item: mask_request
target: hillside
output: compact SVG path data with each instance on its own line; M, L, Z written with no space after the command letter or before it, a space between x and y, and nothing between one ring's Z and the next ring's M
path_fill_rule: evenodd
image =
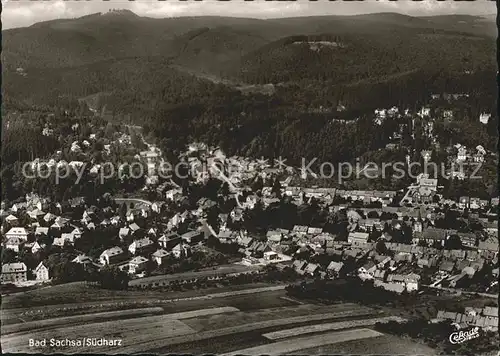
M49 112L69 107L72 115L89 114L88 107L96 111L107 110L115 120L131 119L156 136L160 147L171 154L193 140L201 140L221 147L229 153L253 156L283 155L296 162L302 157L315 157L332 162L350 160L371 150L378 150L390 142L397 123L374 128L373 113L375 108L396 106L416 110L428 104L432 93L469 93L470 98L459 103L439 103L441 109L458 109L456 130L465 132L460 139L471 145L481 144L491 149L496 144L495 115L488 125L479 124L477 117L484 111L493 113L497 94L494 38L489 31L490 22L481 18L462 16L418 18L391 13L341 17L337 16L309 17L264 20L216 17L197 17L152 19L125 12L91 15L76 19L49 21L25 28L4 31L3 111L43 109ZM417 150L425 147L426 141L414 143ZM347 108L344 112L336 111L340 103Z
M414 31L389 33L384 30L376 33L360 35L354 34L331 34L308 36L293 36L278 40L260 48L242 57L232 70L227 72L227 76L235 76L249 83L276 83L289 81L334 79L338 83L342 83L406 72L412 70L430 68L436 70L445 69L451 73L462 73L494 68L495 43L489 38L455 32L424 29Z
M53 68L82 65L114 58L146 56L155 56L176 57L183 51L178 64L186 63L195 67L204 62L217 63L223 68L226 60L236 58L253 50L257 50L264 44L292 35L307 35L327 33L336 35L347 34L390 36L397 33L433 29L487 37L493 39L496 35L496 27L494 22L475 17L454 17L418 18L391 13L350 16L330 16L272 19L266 20L220 17L189 17L158 19L140 17L130 12L116 12L118 13L95 14L73 19L65 19L42 22L26 28L19 28L2 31L3 42L2 65L12 71L18 67L29 68L36 67ZM464 23L464 18L470 21Z
M26 70L25 76L13 72L5 71L3 79L3 95L6 100L27 105L41 106L41 105L58 107L68 105L75 105L78 99L101 93L106 93L106 98L100 105L107 105L109 110L120 112L132 111L136 113L147 112L156 109L154 105L180 101L209 90L211 83L174 69L170 67L170 61L165 57L132 57L115 60L106 60L85 65L55 69L56 68L34 68ZM101 106L94 109L100 110Z

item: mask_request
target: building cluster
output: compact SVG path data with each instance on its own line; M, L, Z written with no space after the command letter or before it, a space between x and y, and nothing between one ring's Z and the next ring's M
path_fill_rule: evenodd
M437 316L436 321L445 320L453 321L459 329L464 329L474 325L482 328L482 329L495 331L498 330L498 324L499 320L498 307L486 306L483 308L465 307L463 312L454 312L439 310Z
M119 212L120 206L113 206L111 201L100 208L86 205L84 198L76 198L65 204L54 204L35 195L27 195L26 201L14 204L7 209L3 208L0 213L3 223L1 228L3 249L12 251L19 260L27 254L34 256L46 256L53 253L70 252L76 254L71 263L79 263L86 267L99 268L109 265L114 265L127 272L136 275L144 271L148 262L153 262L158 267L169 258L181 259L190 255L192 247L204 241L211 233L206 223L195 215L198 211L173 214L165 223L156 227L146 227L148 219L158 217L165 202L143 203L139 200L134 207L128 208L126 213ZM20 261L12 263L5 263L2 280L6 282L24 282L31 274L36 280L44 282L50 280L51 272L47 268L45 261L40 261L40 265L29 272L25 264ZM107 231L113 231L117 235L109 241L115 241L115 245L105 249L98 257L92 257L78 250L79 242L93 236L103 235ZM183 233L176 229L183 224ZM80 217L75 217L77 211L82 211ZM43 268L47 269L46 273L40 273Z
M142 276L145 271L187 257L210 238L216 238L221 245L234 245L242 257L240 264L250 266L273 264L282 269L288 266L304 277L337 278L346 274L354 274L379 286L397 292L418 290L421 285L449 288L467 288L471 281L482 284L486 293L493 287L498 271L495 267L498 259L498 198L483 200L472 197L462 197L456 201L442 199L436 180L422 174L404 191L348 190L330 188L291 186L292 167L273 168L267 161L225 156L222 150L192 143L180 157L196 172L203 172L203 165L209 163L208 178L216 178L227 184L228 190L219 192L217 201L202 197L193 206L186 191L170 180L156 186L163 199L151 202L131 198L135 205L127 204L125 211L118 200L106 195L97 205L88 205L82 196L59 203L31 194L21 201L1 208L3 248L13 251L18 261L4 265L8 281L21 282L31 275L42 281L48 280L52 273L43 259L29 273L21 258L26 252L36 256L41 250L49 254L70 251L76 255L71 263L78 263L90 268L116 266L134 276ZM246 214L253 210L278 206L285 202L300 206L313 204L333 219L335 227L298 225L280 227L276 225L264 234L249 233L243 226ZM110 230L112 235L98 255L79 250L82 240L88 240L88 236L108 235ZM161 157L156 149L151 147L138 155L154 166ZM210 211L221 211L220 203L235 202L230 211L217 214L217 224L208 218ZM258 175L262 178L263 186L255 191L248 182ZM197 185L207 182L207 175L194 175ZM225 175L228 165L238 166L236 174ZM274 185L279 174L279 193ZM397 115L397 110L393 110L387 114Z

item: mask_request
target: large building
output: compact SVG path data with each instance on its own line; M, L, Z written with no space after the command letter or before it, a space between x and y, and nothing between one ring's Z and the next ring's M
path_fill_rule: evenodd
M11 263L2 265L2 272L1 279L2 283L8 283L25 282L27 279L27 266L23 263Z

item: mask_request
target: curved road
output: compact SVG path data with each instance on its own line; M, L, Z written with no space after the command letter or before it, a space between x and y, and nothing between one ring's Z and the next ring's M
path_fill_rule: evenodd
M121 198L115 197L114 199L117 204L126 203L128 202L128 204L132 203L137 204L144 204L150 206L153 204L151 203L153 202L138 198Z

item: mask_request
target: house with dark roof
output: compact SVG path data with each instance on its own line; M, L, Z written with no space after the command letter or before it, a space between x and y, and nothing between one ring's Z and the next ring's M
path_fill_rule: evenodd
M146 238L141 239L133 241L129 246L129 250L131 254L135 255L137 254L141 254L151 252L154 250L154 242L150 239L146 237Z
M171 233L163 234L158 240L158 244L163 248L169 250L171 249L182 241L181 236L174 232L169 232Z
M194 230L192 230L181 235L181 239L188 244L196 244L204 240L204 235L202 231Z
M126 257L126 255L123 250L119 247L114 247L106 250L102 252L99 258L101 264L104 265L109 265L117 263L124 260Z

